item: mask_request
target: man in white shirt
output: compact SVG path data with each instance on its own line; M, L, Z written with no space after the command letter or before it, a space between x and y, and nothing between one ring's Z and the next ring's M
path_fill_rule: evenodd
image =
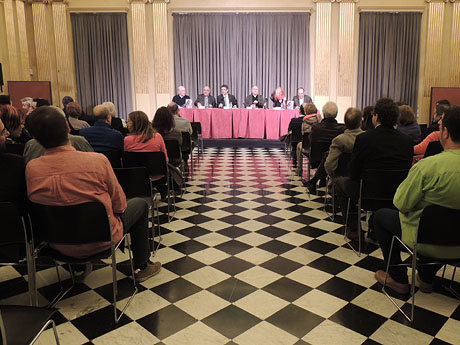
M294 107L297 109L299 109L302 104L307 103L313 103L311 97L305 94L304 88L303 87L299 87L297 91L297 95L293 97Z
M222 85L221 88L221 93L217 98L217 106L220 108L238 108L237 100L235 96L228 93L229 89L228 85Z

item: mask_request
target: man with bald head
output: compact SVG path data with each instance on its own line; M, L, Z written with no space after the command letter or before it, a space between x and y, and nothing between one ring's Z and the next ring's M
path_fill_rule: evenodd
M177 92L178 94L173 97L172 102L176 103L179 107L184 107L187 99L191 99L190 98L187 94L186 96L186 90L184 86L180 86L177 88Z
M113 129L110 124L112 119L109 111L105 105L98 105L93 108L93 113L95 122L92 127L82 128L79 132L80 135L86 138L86 139L96 152L101 152L115 150L124 151L124 140L123 136L120 132Z
M259 93L259 87L256 85L252 87L251 94L247 96L244 102L244 107L251 107L252 109L259 108L263 108L265 103L265 98L261 95Z
M216 107L216 100L210 93L211 91L209 86L205 86L203 89L203 93L198 96L194 104L195 106L200 108L202 107L207 108L211 108Z

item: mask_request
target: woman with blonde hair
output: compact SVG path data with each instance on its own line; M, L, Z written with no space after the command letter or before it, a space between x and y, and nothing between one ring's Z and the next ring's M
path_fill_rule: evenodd
M160 151L164 153L168 162L168 157L165 144L162 136L154 130L147 115L142 111L133 111L128 116L128 125L129 135L124 138L124 150L132 152L156 152Z

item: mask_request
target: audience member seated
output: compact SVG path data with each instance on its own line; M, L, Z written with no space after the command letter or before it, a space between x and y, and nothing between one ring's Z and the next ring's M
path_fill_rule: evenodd
M26 194L25 173L25 166L23 158L21 156L12 154L5 153L5 143L9 133L0 118L0 202L4 202L8 201L14 203L19 209L23 213L25 209Z
M33 159L43 156L45 153L45 149L36 139L32 139L27 142L25 146L23 155L25 160L26 164ZM81 136L75 135L70 134L71 131L68 123L67 123L70 142L73 147L78 151L87 152L93 152L94 150L85 138ZM61 115L65 117L64 112L60 108L56 108ZM34 119L32 118L37 115L34 112L30 114L29 118Z
M408 169L411 167L413 156L413 142L408 136L394 129L399 115L399 109L393 100L389 98L381 98L375 105L372 118L375 128L367 131L357 136L355 141L349 166L349 177L340 177L335 180L335 190L342 214L346 215L347 211L348 201L350 197L350 214L356 213L356 206L359 196L359 182L364 171L370 169L391 170ZM347 237L353 240L358 240L357 226L358 224L355 216L350 216L348 222L348 230Z
M368 106L363 109L363 119L361 127L362 130L365 131L375 128L372 120L373 114L374 106Z
M36 108L43 106L49 106L50 104L49 100L48 99L40 98L34 98L33 100L36 104Z
M117 111L115 106L114 103L110 102L105 102L101 105L103 105L108 109L112 119L111 124L112 128L118 131L124 136L128 135L128 131L126 125L123 120L118 117L117 116Z
M407 270L406 266L393 266L401 263L400 247L395 245L390 259L389 254L393 235L400 237L411 248L416 241L419 221L424 208L433 204L454 209L460 209L460 106L454 106L446 111L440 124L441 130L440 141L445 150L441 153L424 159L413 166L404 182L399 187L394 198L394 204L398 210L382 209L376 213L374 222L376 234L386 263L390 260L389 276L386 283L390 288L399 293L409 293ZM432 285L440 265L421 265L417 268L420 291L427 293L432 292ZM435 252L424 245L426 252L432 251L434 255L441 258L458 257L459 248L454 248L441 252ZM375 273L376 279L383 284L385 279L385 272L380 270Z
M155 132L146 114L141 111L133 111L128 116L128 125L129 135L124 138L124 147L125 151L134 152L155 152L162 151L165 155L168 162L168 157L164 141L161 134Z
M79 116L79 120L87 122L91 127L94 123L94 117L91 115L87 115L82 109L81 112ZM75 102L73 98L69 96L64 96L62 100L64 114L65 112L66 116L69 116L67 112L67 105L72 102Z
M324 156L313 178L308 181L306 186L310 193L315 194L318 181L326 178L327 175L334 176L334 173L337 168L341 154L346 153L351 153L353 149L356 137L364 131L360 128L362 120L362 111L356 108L348 108L344 116L345 124L345 129L344 133L340 134L333 139L328 152Z
M33 98L29 97L24 97L26 98L21 99L22 106L22 110L25 117L27 117L34 109L35 111L36 106L35 101L34 103Z
M179 142L179 146L183 145L182 144L182 135L180 131L174 128L175 123L173 115L170 110L166 107L159 107L156 112L154 118L152 122L153 127L156 131L162 135L164 141L169 140L175 140Z
M24 124L22 116L18 109L10 105L4 105L0 107L0 118L7 129L9 133L7 140L7 152L11 152L8 146L22 146L22 150L14 150L15 154L17 152L21 154L24 148L26 142L31 139L29 132L24 128Z
M187 132L191 135L193 130L192 129L190 121L186 118L181 117L179 109L179 106L174 102L170 102L167 107L169 111L173 114L174 124L174 128L179 131L182 132Z
M417 145L414 146L414 156L421 156L422 159L430 142L435 141L439 141L441 136L440 131L436 131L431 133L424 139L424 140Z
M85 121L79 120L79 118L82 112L79 104L75 102L71 102L67 104L66 109L66 113L64 113L68 116L68 120L71 130L78 131L83 128L85 128L90 127L88 123Z
M122 134L111 127L111 117L108 109L102 105L98 105L93 109L94 119L96 121L92 127L82 128L79 133L82 136L88 141L95 151L99 152L115 150L123 151L124 145L124 139Z
M149 231L148 224L148 203L139 197L127 200L107 158L101 154L77 151L69 144L67 121L56 108L47 106L37 109L30 123L31 132L36 139L46 150L45 155L30 162L26 168L26 179L29 199L33 202L48 205L71 205L94 201L103 203L109 216L112 227L113 240L116 242L120 240L124 232L129 232L131 236L133 254L135 268L139 270L135 275L136 281L141 282L157 274L161 268L161 264L157 262L150 262L150 252L148 238ZM106 242L78 245L51 245L57 250L66 255L77 258L85 258L106 250L110 248L110 243ZM91 271L91 267L87 267L86 272L78 279L82 281Z
M303 137L306 134L310 134L313 124L317 123L321 120L321 116L318 113L316 106L312 103L303 103L300 108L300 112L303 116L302 121L301 133ZM305 150L302 146L302 142L298 142L296 149L297 163L296 174L302 177L303 161L303 153L308 153L309 146Z
M447 100L441 100L436 103L435 112L433 115L433 118L431 123L424 132L421 138L423 140L430 134L433 132L438 131L440 130L439 123L439 121L442 117L445 112L451 105L449 101Z
M407 105L400 105L399 108L400 116L399 114L397 130L407 135L412 138L414 144L420 143L421 131L419 124L416 119L416 115L411 107Z

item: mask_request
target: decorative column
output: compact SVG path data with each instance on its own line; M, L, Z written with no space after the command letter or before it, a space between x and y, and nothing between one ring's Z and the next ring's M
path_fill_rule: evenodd
M26 24L25 15L25 6L23 0L16 0L16 10L18 29L18 37L20 57L20 67L21 65L19 76L21 80L30 81L30 72L29 50L27 38Z
M51 81L51 66L50 47L48 37L48 26L46 20L46 5L44 1L49 2L47 1L37 0L33 0L32 6L33 18L34 32L36 55L37 63L38 81Z
M450 66L449 81L449 86L454 87L460 87L460 2L453 3L452 26L451 46L449 55L451 56Z
M316 7L316 29L315 66L314 81L315 103L321 105L325 103L329 100L330 87L331 49L331 1L326 2L317 2Z
M8 53L9 71L8 76L9 80L19 80L19 69L18 48L18 44L16 35L15 30L15 24L13 6L13 0L4 0L3 4L5 16L6 32L7 43Z
M167 4L170 0L153 0L153 30L155 39L154 44L155 70L155 87L157 95L157 100L161 105L165 104L164 100L165 96L168 103L170 99L169 70L168 28L167 11Z

